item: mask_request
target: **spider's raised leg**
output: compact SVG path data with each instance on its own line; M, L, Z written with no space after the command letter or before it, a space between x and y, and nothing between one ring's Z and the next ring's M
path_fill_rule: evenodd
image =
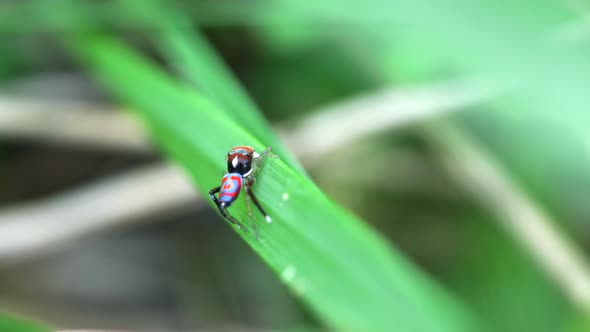
M261 166L261 164L267 157L274 158L278 158L279 156L271 152L271 147L269 146L261 153L259 155L257 152L254 156L252 163L252 176L253 176L257 173Z

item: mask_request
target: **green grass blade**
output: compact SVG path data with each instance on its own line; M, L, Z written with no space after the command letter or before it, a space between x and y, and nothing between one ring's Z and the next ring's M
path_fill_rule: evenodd
M0 331L13 332L49 332L50 329L41 326L35 323L30 322L26 320L0 313Z
M197 33L172 23L176 21L168 17L167 23L171 24L161 30L161 37L160 46L172 63L176 64L179 72L184 73L189 80L211 94L223 106L223 110L238 121L247 130L258 133L259 138L263 141L276 141L276 137L270 127L249 97L217 57L205 39ZM303 169L280 142L273 143L273 149L282 155L284 160L288 161L288 164L303 172Z
M256 215L260 234L259 242L250 234L237 232L269 265L298 297L310 306L321 320L334 329L348 331L478 331L470 313L410 263L387 245L385 241L354 216L340 208L322 194L306 176L290 167L280 159L268 159L259 175L255 190L260 200L274 219L272 225L265 224L260 216ZM241 124L221 110L219 104L172 79L118 40L86 36L81 38L70 40L69 46L97 77L123 100L137 108L141 116L152 129L157 141L170 156L185 167L203 194L219 183L224 166L223 158L229 147L236 144L249 144L258 149L264 148L259 132L248 132ZM244 202L241 198L230 210L237 219L247 221L247 215Z
M199 91L220 105L220 110L236 120L243 127L249 131L258 133L259 138L264 142L270 142L274 141L273 148L275 152L280 153L288 164L303 172L303 168L299 164L276 138L271 127L267 123L262 114L231 72L218 56L206 39L199 32L192 28L190 20L171 5L153 1L122 0L117 4L127 13L142 25L151 25L157 33L153 34L155 43L179 75L184 78Z

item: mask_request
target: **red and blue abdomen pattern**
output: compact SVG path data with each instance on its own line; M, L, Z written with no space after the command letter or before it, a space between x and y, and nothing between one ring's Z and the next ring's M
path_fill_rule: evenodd
M219 197L220 202L224 202L230 204L237 198L241 190L242 186L242 178L241 174L237 173L228 173L223 177L220 190Z

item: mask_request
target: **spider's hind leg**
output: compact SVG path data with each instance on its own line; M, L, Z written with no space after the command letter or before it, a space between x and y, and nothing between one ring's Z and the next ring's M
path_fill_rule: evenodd
M247 197L247 198L252 200L258 209L265 218L265 219L267 223L271 223L272 221L271 217L266 213L264 209L261 205L253 192L251 188L255 181L255 178L251 177L248 181L245 186Z
M210 197L216 205L221 214L229 221L233 224L235 224L238 228L243 229L245 230L244 226L230 214L227 210L227 208L226 203L222 202L220 202L218 198L214 195L219 192L221 188L221 186L219 186L212 189L211 189L209 193Z
M247 231L247 230L242 223L241 223L231 215L223 205L223 202L222 205L220 208L220 210L223 216L233 224L234 224L240 229Z
M251 202L250 204L251 198L249 194L247 194L246 197L246 202L249 218L250 219L253 232L257 240L259 239L259 237L255 221L253 217L253 215L251 207Z

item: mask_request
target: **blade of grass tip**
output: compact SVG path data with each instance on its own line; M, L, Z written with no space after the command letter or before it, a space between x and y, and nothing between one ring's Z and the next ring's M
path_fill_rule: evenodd
M327 199L306 176L290 167L280 159L268 159L257 178L256 191L258 197L274 220L272 224L259 223L260 241L245 232L238 232L279 276L283 282L315 312L332 329L348 331L409 331L440 332L479 331L478 325L468 311L440 287L389 246L385 241L362 222ZM153 130L159 143L169 155L185 167L203 194L207 195L208 189L218 184L223 164L219 157L225 153L228 144L233 141L252 142L257 149L262 144L225 112L220 112L218 104L174 81L120 41L107 38L90 38L88 34L81 38L70 40L69 46L93 72L122 99L135 106ZM248 220L245 203L238 200L230 212L239 220Z
M184 15L171 4L158 1L142 1L140 6L136 0L120 0L119 4L121 8L138 19L146 21L146 24L155 25L157 33L153 35L153 40L156 45L174 67L178 73L200 92L205 94L220 104L220 110L227 113L245 128L256 135L262 142L275 142L272 147L274 151L290 165L302 172L303 168L281 142L277 140L273 131L261 113L235 77L223 62L203 35L198 32L192 25L188 17Z

